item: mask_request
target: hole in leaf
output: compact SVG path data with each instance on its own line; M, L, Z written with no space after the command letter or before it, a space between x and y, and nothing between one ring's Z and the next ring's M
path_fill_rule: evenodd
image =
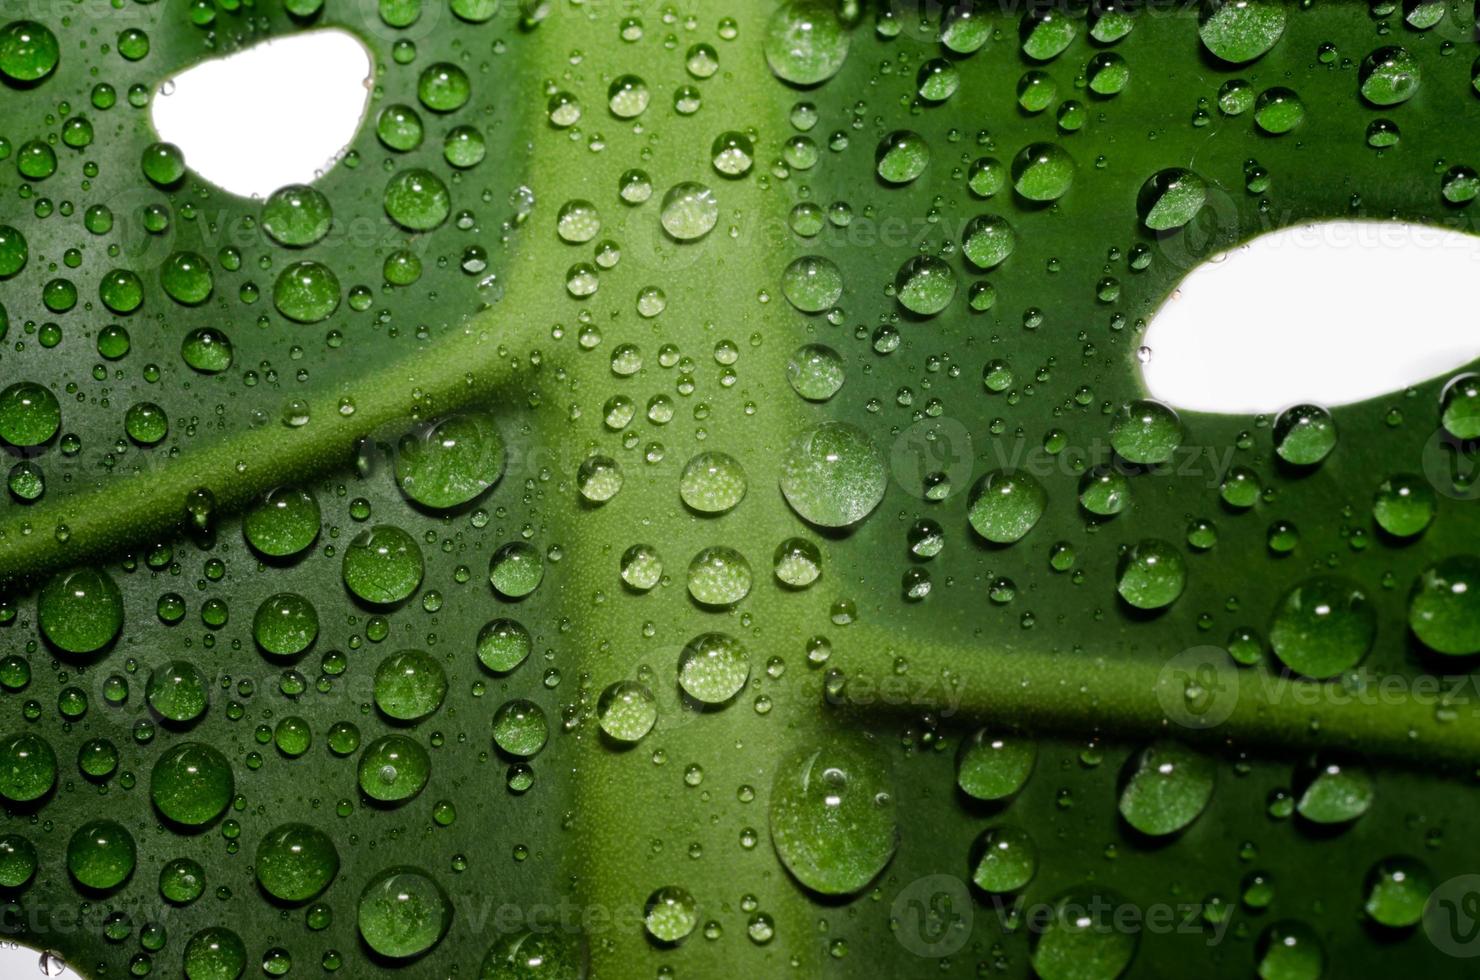
M1480 238L1434 227L1384 222L1328 222L1269 233L1194 269L1151 321L1143 341L1151 356L1141 369L1150 395L1180 408L1218 413L1272 413L1300 401L1333 406L1378 396L1452 371L1480 356L1480 335L1472 324L1473 285L1480 272Z
M234 195L262 197L287 184L311 182L331 169L358 129L368 101L371 58L364 46L347 32L326 29L264 43L243 52L195 65L164 84L152 102L152 122L161 139L179 145L191 170Z

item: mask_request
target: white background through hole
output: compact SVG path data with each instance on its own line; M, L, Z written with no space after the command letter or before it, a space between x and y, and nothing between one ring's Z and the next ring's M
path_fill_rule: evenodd
M1480 238L1429 228L1389 223L1334 222L1271 233L1193 272L1152 320L1143 341L1154 353L1142 370L1151 395L1178 407L1217 412L1273 412L1301 400L1335 406L1383 394L1455 369L1480 355L1480 325L1473 305L1474 283L1480 272ZM353 138L368 103L369 55L358 41L342 31L317 31L279 40L189 69L174 79L172 94L154 99L153 120L161 138L181 146L190 169L232 193L263 197L287 183L311 183ZM40 977L39 953L29 948L0 943L0 978Z
M1196 267L1150 322L1143 341L1152 357L1141 369L1151 396L1180 408L1229 413L1274 412L1299 401L1334 406L1385 394L1451 371L1480 356L1480 329L1473 299L1480 270L1480 238L1430 227L1379 222L1330 222L1273 232L1232 251L1225 259Z
M161 138L179 146L191 171L237 195L264 197L285 184L309 183L328 170L357 132L369 98L370 55L360 42L343 31L327 30L291 36L194 66L165 83L152 102L152 121Z

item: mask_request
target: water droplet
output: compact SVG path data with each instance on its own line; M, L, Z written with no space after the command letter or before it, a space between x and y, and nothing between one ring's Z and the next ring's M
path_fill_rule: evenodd
M1012 177L1014 188L1019 195L1031 202L1050 202L1059 199L1069 190L1074 178L1075 164L1066 150L1054 143L1035 143L1026 147L1014 158L1012 166Z
M1039 520L1047 506L1047 493L1036 479L1025 472L1001 469L984 474L971 489L967 518L974 530L988 541L997 544L1011 544L1023 538Z
M608 87L608 105L612 114L621 119L630 119L642 114L650 102L651 94L646 82L638 76L629 74L616 77Z
M181 355L185 363L194 370L206 374L216 374L227 370L231 365L233 358L233 348L229 338L225 333L211 328L198 328L187 333L182 340Z
M1374 787L1370 774L1362 767L1317 759L1299 768L1296 773L1297 795L1296 811L1304 818L1315 823L1327 825L1347 823L1357 819L1369 809L1374 797Z
M725 546L710 546L701 550L690 563L688 570L688 592L698 603L708 606L728 606L739 602L748 595L752 585L752 572L749 563L739 552Z
M957 786L973 799L992 801L1005 799L1017 793L1025 785L1037 759L1037 743L1023 737L995 735L982 728L963 741L957 755Z
M1404 929L1415 925L1422 919L1426 905L1435 885L1430 869L1417 859L1405 856L1390 856L1378 862L1369 870L1366 880L1367 895L1364 906L1367 915L1379 925L1394 929Z
M194 721L205 712L207 700L206 680L195 666L188 662L176 660L167 663L151 671L146 689L146 701L159 715L168 721L182 723Z
M1163 836L1177 833L1189 826L1205 809L1213 794L1217 766L1212 759L1170 740L1161 740L1147 747L1129 761L1118 804L1120 815L1137 831L1150 836Z
M660 221L666 232L678 241L693 241L703 237L713 229L718 221L719 205L713 191L701 184L693 182L682 182L671 188L666 194L662 203Z
M710 632L697 636L685 646L678 663L678 685L687 696L700 704L715 706L726 704L743 689L750 676L750 666L744 648L738 640L725 633Z
M308 648L318 636L319 624L317 611L309 600L295 593L279 593L266 598L257 609L253 622L253 635L260 648L270 655L286 657L295 656Z
M842 68L848 54L850 35L837 17L836 4L823 0L787 0L767 21L762 42L764 54L771 69L782 80L798 86L812 86L829 79Z
M991 214L974 217L965 227L962 238L962 251L970 261L980 269L989 270L1001 264L1014 252L1017 239L1015 231L1005 219Z
M312 261L299 261L285 268L279 275L273 287L273 300L275 308L285 317L299 323L309 324L321 322L336 311L341 301L341 288L337 276L325 265Z
M821 313L833 306L841 296L844 285L841 270L831 260L818 256L804 256L792 261L783 272L781 282L783 294L796 309L806 313Z
M898 185L912 182L924 172L930 160L930 148L924 137L912 131L900 130L889 133L883 138L876 149L876 171L885 182Z
M532 639L527 629L517 621L501 618L489 622L481 628L477 640L477 655L485 667L497 673L510 673L526 660L532 649Z
M1375 50L1364 59L1359 72L1361 96L1371 104L1382 107L1398 105L1413 97L1420 87L1421 77L1418 60L1404 48L1399 46L1387 46Z
M182 966L187 980L236 980L246 968L247 956L244 944L236 933L224 927L209 927L194 934L186 944Z
M918 255L906 261L896 273L895 282L896 295L901 305L910 312L923 317L936 315L949 306L957 291L957 280L955 272L943 259L929 255Z
M397 721L408 722L418 721L432 714L440 707L448 689L447 678L442 666L431 654L421 650L407 649L388 656L378 665L374 677L374 699L377 706L386 716Z
M581 244L593 240L600 231L602 226L600 215L593 203L575 198L562 206L557 216L557 232L561 239L572 244Z
M987 830L976 841L971 862L973 883L988 893L1001 894L1021 890L1033 879L1038 866L1038 848L1030 835L1024 830L1014 827L995 827Z
M842 357L833 348L820 344L808 344L800 347L792 354L787 363L787 378L794 391L804 399L820 402L829 400L844 385L845 373Z
M1157 401L1144 399L1125 403L1117 413L1111 425L1110 436L1111 446L1120 457L1130 463L1142 465L1154 465L1168 462L1180 447L1183 439L1183 431L1180 419L1170 407Z
M1464 374L1456 377L1446 384L1441 396L1441 422L1446 432L1456 439L1467 440L1480 438L1480 375ZM4 396L0 393L0 403L4 403ZM0 409L0 419L3 419L3 409Z
M39 799L51 791L56 782L57 766L54 750L44 738L31 733L10 734L0 740L0 796L13 803L28 803Z
M1297 405L1283 411L1275 421L1273 432L1276 453L1285 461L1295 466L1313 466L1321 462L1336 445L1337 437L1334 422L1327 410L1313 405Z
M380 872L369 881L358 900L357 923L360 934L370 949L381 956L396 960L405 960L425 953L439 943L450 927L453 917L453 906L437 881L424 871L409 867L394 867Z
M136 861L136 847L132 835L122 826L113 820L99 819L83 824L72 835L67 844L66 857L68 871L76 882L85 888L100 891L110 890L124 883L133 872Z
M50 579L42 589L37 600L37 620L41 632L52 645L63 652L75 654L91 654L111 642L121 629L124 613L121 593L111 577L100 568L85 568L57 575Z
M820 551L815 545L805 539L792 537L785 540L779 544L773 556L774 572L779 581L793 588L805 588L817 580L822 572Z
M185 827L205 826L222 814L228 805L234 790L234 776L230 765L223 754L212 746L196 742L185 742L175 745L159 758L151 771L150 793L154 805L167 820Z
M794 753L779 763L774 775L769 816L773 845L786 868L804 887L824 895L854 895L877 877L894 854L898 835L894 803L887 765L876 751L839 742Z
M494 715L492 726L492 738L497 747L506 754L519 758L529 758L539 753L545 745L548 737L548 723L545 713L536 703L523 699L515 699L502 704Z
M416 427L400 439L395 464L396 480L403 493L414 502L432 509L451 509L471 502L497 482L503 473L506 453L504 440L493 417L485 412L470 410L451 415L428 425Z
M1030 933L1030 961L1038 976L1050 980L1115 980L1125 972L1136 953L1139 931L1116 926L1122 915L1134 914L1134 907L1113 892L1080 888L1061 895L1054 901L1043 925Z
M329 836L316 828L300 823L287 823L274 828L264 835L256 850L254 865L257 881L268 894L279 901L291 904L303 903L323 892L333 880L339 868L339 855Z
M25 381L12 384L0 392L0 439L16 447L29 447L43 444L53 437L61 425L61 413L59 401L49 389L37 383Z
M294 184L281 188L269 196L263 205L261 219L263 230L278 243L290 247L305 247L319 241L328 234L333 216L332 208L324 195L312 187Z
M1117 565L1117 591L1126 602L1137 609L1148 610L1160 609L1170 605L1180 596L1186 585L1185 561L1176 546L1167 541L1156 539L1144 539L1124 552Z
M1282 135L1293 130L1303 121L1305 113L1304 105L1297 93L1286 87L1276 86L1261 92L1255 104L1254 114L1255 122L1261 130L1272 135Z
M501 546L490 559L489 576L491 584L501 596L511 599L523 598L533 592L541 583L544 573L543 563L539 554L532 546L524 542L516 541Z
M298 554L310 546L319 534L321 523L320 509L316 499L309 491L294 487L280 487L268 492L261 501L248 512L243 521L243 533L248 543L259 553L268 557L281 558Z
M1199 33L1204 45L1210 53L1228 63L1241 64L1255 60L1273 48L1283 34L1286 18L1284 6L1280 0L1205 0L1199 19Z
M421 792L429 779L431 764L427 751L417 742L406 736L398 734L388 734L377 739L366 746L358 762L358 780L361 790L371 799L384 803L399 803L407 801Z
M698 923L698 905L693 895L681 887L670 885L655 890L648 898L644 907L644 926L650 938L660 945L675 945L686 939Z
M60 61L60 48L55 34L45 26L32 20L15 20L0 28L0 74L10 81L23 86L40 82L54 71Z
M361 532L345 547L341 573L345 584L354 595L371 605L390 605L401 602L413 594L422 581L424 564L420 548L410 534L395 526L380 525Z
M1448 557L1426 568L1415 580L1409 595L1408 622L1415 636L1428 648L1443 654L1461 656L1480 652L1480 558L1462 553Z
M744 497L748 489L746 474L739 462L727 454L715 451L707 451L694 456L685 466L680 478L679 489L682 500L691 509L701 514L721 514L737 506Z
M883 454L863 430L845 422L829 421L803 431L792 441L783 455L780 487L788 503L806 521L824 527L845 527L859 522L875 509L883 498L887 483L887 473Z
M1148 229L1158 232L1173 230L1187 225L1205 205L1207 194L1207 186L1203 178L1189 170L1178 168L1171 168L1156 172L1141 188L1138 199L1138 207L1142 221Z
M451 202L450 192L439 177L425 169L411 169L399 173L387 183L383 201L387 215L399 225L411 231L430 231L442 225L450 214Z
M1320 980L1325 966L1324 952L1317 935L1311 928L1298 921L1284 920L1270 925L1261 933L1258 944L1257 973L1262 980Z
M658 714L656 697L646 685L633 681L620 681L610 685L603 690L597 702L597 715L599 724L605 735L621 743L629 744L638 742L651 731Z
M647 592L662 581L663 563L657 549L647 544L638 543L625 550L620 561L620 575L628 587L638 592Z
M1288 591L1277 606L1270 627L1270 642L1276 656L1290 669L1312 678L1321 679L1332 677L1355 666L1366 654L1376 633L1376 614L1364 591L1355 583L1333 576L1318 576L1301 583Z

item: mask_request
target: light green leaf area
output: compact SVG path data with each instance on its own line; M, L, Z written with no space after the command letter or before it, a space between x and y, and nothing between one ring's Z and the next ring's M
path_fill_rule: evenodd
M1145 323L1192 267L1263 231L1326 218L1403 219L1471 231L1480 120L1469 9L1416 26L1353 1L1138 13L1131 7L1031 11L810 1L664 5L493 0L122 0L112 5L41 5L0 24L0 430L8 487L0 513L0 918L9 937L56 952L85 975L433 977L1174 977L1464 975L1462 936L1417 923L1427 889L1480 868L1472 784L1480 746L1470 675L1480 643L1476 431L1480 385L1447 377L1359 404L1265 418L1179 413L1146 398L1135 365ZM298 30L348 29L375 59L369 113L344 156L318 181L253 202L218 191L151 132L147 107L161 84L191 65ZM1392 46L1381 80L1405 99L1377 98L1363 59ZM1352 289L1425 289L1398 276ZM1111 63L1117 84L1087 87Z

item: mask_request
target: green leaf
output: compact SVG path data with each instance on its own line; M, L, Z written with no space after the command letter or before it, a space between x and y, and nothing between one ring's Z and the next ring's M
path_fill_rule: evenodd
M1401 219L1472 231L1477 100L1473 11L1263 1L1190 10L829 3L699 3L690 9L526 0L198 0L190 5L130 1L1 24L0 428L11 476L0 524L1 886L6 933L92 974L552 977L1037 975L1041 977L1462 975L1467 933L1415 908L1459 909L1480 848L1468 828L1480 734L1470 703L1479 638L1474 377L1443 378L1353 406L1300 406L1277 419L1180 413L1147 397L1135 368L1144 324L1193 267L1262 232L1326 218ZM339 162L313 183L251 202L215 189L148 125L157 86L193 64L292 32L333 27L359 36L376 63L369 114ZM1423 289L1397 277L1353 289Z

